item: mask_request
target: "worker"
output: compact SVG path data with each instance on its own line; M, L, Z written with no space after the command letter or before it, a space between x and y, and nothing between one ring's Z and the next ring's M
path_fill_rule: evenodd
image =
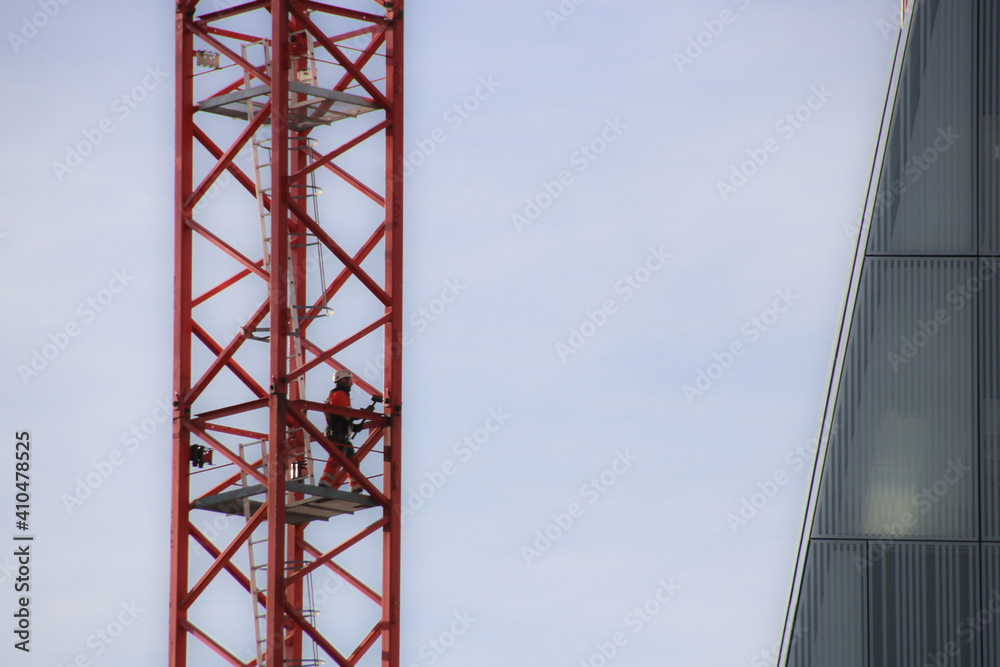
M341 452L353 463L357 466L356 452L350 439L352 424L350 419L341 415L333 414L327 414L326 436L339 447ZM348 370L339 370L333 376L334 386L329 395L327 402L332 406L344 408L351 408L350 394L353 384L353 374ZM334 480L341 467L335 457L331 456L326 464L319 485L334 488ZM358 493L362 491L362 486L353 475L349 475L351 482L351 492Z

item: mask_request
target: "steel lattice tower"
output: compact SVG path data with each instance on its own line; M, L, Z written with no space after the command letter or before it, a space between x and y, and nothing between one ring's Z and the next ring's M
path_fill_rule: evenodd
M332 664L399 666L402 259L403 1L329 3L309 0L178 1L176 19L175 290L173 476L169 664L296 665ZM356 392L384 398L381 407L365 410L332 408L325 402L333 370L352 369ZM338 413L365 425L352 461L324 435L325 413ZM365 489L362 494L317 486L318 471L330 456L339 464L338 483L352 476ZM337 579L319 599L310 584L320 575Z

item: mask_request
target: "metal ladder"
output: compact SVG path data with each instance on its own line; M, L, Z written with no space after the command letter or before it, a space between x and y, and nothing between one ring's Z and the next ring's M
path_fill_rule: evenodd
M267 545L266 528L259 527L249 536L247 545L250 573L249 579L251 596L253 601L255 640L258 667L264 667L267 644L266 619L266 608L258 602L258 595L267 593ZM305 608L299 610L305 619L314 619L319 613L316 607L313 580L311 573L303 577L303 592ZM326 663L319 656L319 650L315 642L310 642L312 656L308 658L283 660L286 667L319 667ZM267 470L267 450L266 441L262 440L248 443L241 443L239 447L241 458L246 459L246 450L259 445L261 453L261 468L266 476ZM286 574L306 567L312 561L286 561L285 566ZM243 501L244 516L248 523L253 515L250 499L246 497ZM245 488L251 480L246 472L241 472L241 485ZM264 536L257 539L256 535L262 532ZM256 551L263 548L262 556Z
M266 593L266 571L267 565L266 540L266 528L264 538L254 538L261 529L257 529L248 537L249 570L250 574L249 578L251 595L254 612L255 643L257 654L258 665L263 667L266 648L266 610L258 601L259 594ZM267 452L266 441L261 440L254 442L239 444L240 457L245 461L249 460L245 457L247 450L259 444L261 455L261 470L267 476ZM244 516L248 523L253 513L249 497L245 497L243 501ZM240 477L243 488L248 486L250 479L245 471L241 471ZM256 552L259 545L264 545L263 560ZM259 579L263 575L263 583Z
M266 124L261 126L251 139L251 149L255 180L255 192L261 229L263 268L269 271L270 261L270 238L268 234L267 223L270 213L264 203L265 192L262 179L262 169L270 167L270 158L267 163L260 163L260 148L262 143L271 139ZM252 59L252 50L258 47L262 50L263 69L266 74L271 75L271 49L270 42L266 40L260 40L254 42L244 43L241 49L243 59L249 63ZM252 98L246 101L248 122L253 118L257 111ZM248 71L244 71L244 87L249 90L255 81Z
M265 198L269 193L272 141L269 128L263 124L254 135L251 144L255 189L262 244L262 265L265 270L270 270L271 260L271 239L269 235L269 221L271 213L265 204ZM298 303L296 297L296 277L293 271L290 275L288 300L294 317L292 324L293 345L289 353L289 359L297 358L304 353L301 338L301 324L304 319L327 316L333 312L327 299L325 265L322 245L314 234L307 232L295 234L303 238L299 243L293 242L290 248L311 247L316 248L316 261L320 276L320 313L312 316L303 314L313 306ZM320 210L318 198L322 191L317 183L316 170L309 172L306 183L292 185L293 191L298 190L301 194L291 194L292 199L305 200L305 210L320 225ZM314 146L316 141L308 137L294 135L289 138L289 150L302 151L306 156L306 162L311 163L315 158ZM313 45L311 39L308 44L308 60L311 68L298 71L296 75L298 81L316 85L318 77L313 51ZM271 74L270 46L268 42L260 41L242 45L243 58L249 60L252 48L259 47L263 53L263 70ZM251 98L246 101L248 120L257 111ZM300 395L306 396L305 375L298 377ZM244 72L244 84L247 89L254 84L249 72ZM247 337L267 341L267 336L258 336L252 331Z

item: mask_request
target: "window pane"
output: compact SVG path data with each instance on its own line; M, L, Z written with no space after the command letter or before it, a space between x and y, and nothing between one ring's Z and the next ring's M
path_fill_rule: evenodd
M979 611L978 545L899 543L876 543L871 544L869 558L873 562L870 574L872 667L901 667L931 665L947 665L951 667L979 667L981 638L977 632L970 636L962 630L968 618Z
M1000 254L1000 5L995 2L980 2L978 63L979 79L979 162L980 206L981 252L987 254Z
M983 583L980 609L971 624L967 623L960 632L963 639L973 633L982 632L984 665L1000 665L1000 545L985 543L982 547L982 566Z
M973 67L972 48L975 33L973 0L921 0L913 22L897 93L875 206L868 252L874 254L943 254L976 253L972 202L974 182Z
M830 438L812 537L874 537L979 539L976 433L976 296L973 292L975 260L941 259L867 259L864 264L834 416L835 428Z
M981 261L979 277L982 285L980 294L980 433L983 494L983 522L982 531L984 540L1000 540L1000 281L996 275L1000 267L1000 260L990 259Z
M844 542L811 541L809 547L787 663L787 667L861 667L867 664L867 613L866 594L867 568L865 561L866 548L864 542Z

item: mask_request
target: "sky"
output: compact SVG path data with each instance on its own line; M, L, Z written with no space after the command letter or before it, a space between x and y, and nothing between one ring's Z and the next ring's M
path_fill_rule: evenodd
M501 3L410 0L406 9L406 134L404 319L411 337L404 354L404 496L402 644L403 666L769 666L784 623L831 364L898 35L897 0L674 0L511 0ZM0 511L8 510L0 541L0 663L33 666L166 664L171 428L162 406L171 396L173 283L173 5L169 2L10 0L0 5L3 143L0 164L0 345ZM16 434L30 433L31 653L14 649ZM328 388L313 383L311 399L322 400ZM220 618L233 613L220 598Z

